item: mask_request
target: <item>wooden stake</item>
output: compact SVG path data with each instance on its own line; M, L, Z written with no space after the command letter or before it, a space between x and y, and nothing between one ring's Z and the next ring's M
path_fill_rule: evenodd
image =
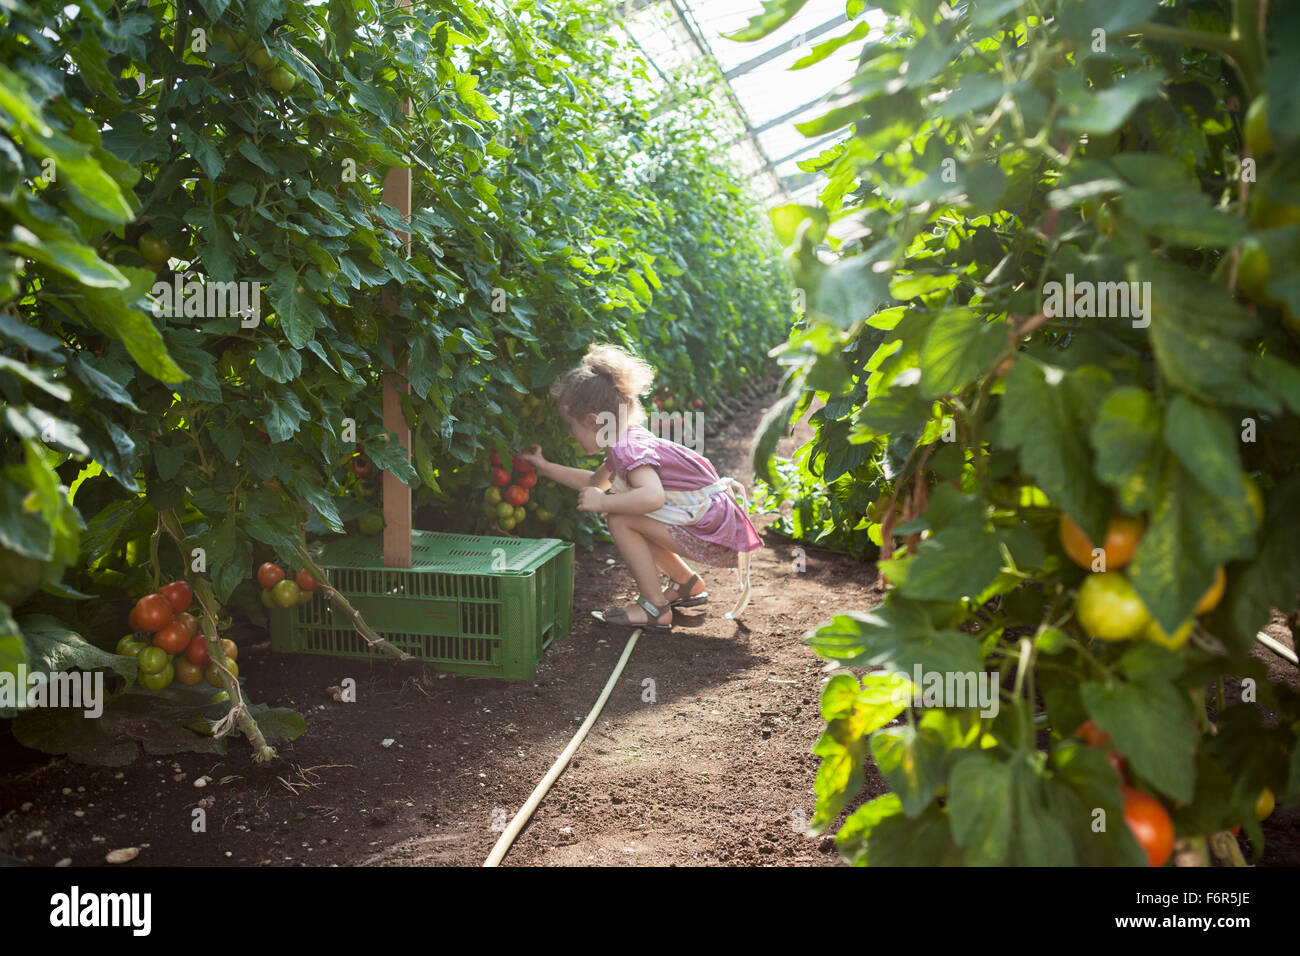
M410 487L385 470L382 479L383 513L385 525L383 532L383 558L385 567L410 568L412 563L412 508ZM409 392L409 384L405 382L407 369L404 365L398 375L389 370L384 374L382 406L384 428L397 435L404 448L406 459L410 460L411 434L401 408L401 391ZM410 167L398 167L388 170L383 187L383 202L397 210L402 219L409 221L411 213L412 178ZM382 299L386 308L393 315L399 311L400 305L385 293ZM410 252L410 233L400 233L408 257ZM409 117L411 110L409 101L403 101L403 113ZM410 7L409 0L395 0L399 8Z

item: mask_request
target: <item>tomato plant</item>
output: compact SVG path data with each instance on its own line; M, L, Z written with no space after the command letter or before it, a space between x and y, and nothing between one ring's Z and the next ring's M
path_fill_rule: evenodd
M870 761L892 791L851 810L836 843L855 864L1163 864L1176 838L1198 839L1243 823L1258 854L1262 835L1246 815L1265 786L1285 803L1300 800L1300 695L1272 680L1251 648L1276 611L1294 620L1300 584L1300 337L1300 150L1298 6L1237 0L1118 4L1090 0L1035 3L885 4L864 41L866 5L849 4L849 25L800 61L808 66L849 42L859 57L854 81L798 130L834 143L802 166L825 174L818 198L771 213L807 309L778 356L788 370L781 399L754 448L766 507L783 511L774 528L793 538L874 558L889 591L871 613L845 608L807 636L816 652L847 667L997 678L997 710L979 716L949 700L922 710L884 701L892 674L841 673L826 684L814 832L829 827L860 791ZM736 38L759 39L804 4L773 1ZM787 426L805 415L814 434L785 461L772 453ZM1084 747L1071 730L1092 721L1112 749ZM1249 677L1259 702L1230 701L1228 686ZM1093 832L1090 813L1133 825Z
M492 519L462 504L482 489L484 452L543 443L557 461L586 465L552 406L538 397L595 339L623 341L655 360L661 381L680 394L730 394L790 331L792 289L770 229L724 152L708 100L647 98L636 48L606 34L612 12L600 3L572 0L501 10L462 0L412 7L295 1L80 6L33 0L9 8L0 42L0 133L7 176L0 187L0 382L5 390L0 469L0 668L10 671L39 652L24 636L31 618L55 614L71 633L112 648L120 634L96 619L96 608L186 577L198 593L211 586L214 612L243 609L239 589L260 564L296 568L308 538L382 530L377 491L355 469L412 486L420 526L483 532ZM551 487L532 494L552 517L549 532L589 544L602 526ZM398 368L410 448L383 426L382 379ZM381 202L388 169L411 168L414 215L404 221ZM44 714L28 712L14 720L21 739L41 742ZM173 521L178 547L155 554L160 523ZM167 624L133 611L132 629L149 634ZM194 29L209 31L206 51L191 47ZM189 567L195 548L205 555L206 571Z

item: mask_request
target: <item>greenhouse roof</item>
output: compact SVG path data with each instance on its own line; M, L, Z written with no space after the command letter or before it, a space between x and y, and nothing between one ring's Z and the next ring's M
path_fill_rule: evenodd
M754 180L755 191L770 204L808 200L816 192L823 177L803 171L797 165L843 137L843 131L809 139L794 127L826 112L825 94L853 75L861 43L848 44L814 65L793 71L794 64L807 55L811 47L849 31L844 0L809 0L791 20L762 40L741 43L727 38L763 9L760 0L631 0L621 5L626 28L653 68L666 82L673 71L690 64L702 65L716 76L715 97L734 114L743 135L729 145L739 167Z

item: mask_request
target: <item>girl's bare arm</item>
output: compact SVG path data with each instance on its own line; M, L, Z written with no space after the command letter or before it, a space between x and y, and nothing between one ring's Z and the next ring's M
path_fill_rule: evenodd
M587 470L563 466L553 462L546 461L537 468L542 477L550 479L567 487L577 490L585 487L608 488L610 481L610 469L605 463L594 472Z
M628 482L631 486L631 490L618 494L601 496L595 503L598 510L605 513L638 515L647 514L662 507L665 502L665 494L657 471L648 465L644 465L632 470L628 476Z

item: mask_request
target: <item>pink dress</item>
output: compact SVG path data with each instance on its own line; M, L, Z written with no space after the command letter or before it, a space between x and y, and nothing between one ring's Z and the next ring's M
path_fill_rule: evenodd
M606 462L614 475L626 482L629 472L645 464L655 469L665 490L688 491L703 488L718 481L720 477L709 461L685 446L658 437L642 426L635 425L628 428L619 442L607 448ZM689 525L667 525L669 532L687 557L716 567L737 567L739 553L753 551L764 545L744 510L728 492L720 491L712 495L712 503L699 521Z

